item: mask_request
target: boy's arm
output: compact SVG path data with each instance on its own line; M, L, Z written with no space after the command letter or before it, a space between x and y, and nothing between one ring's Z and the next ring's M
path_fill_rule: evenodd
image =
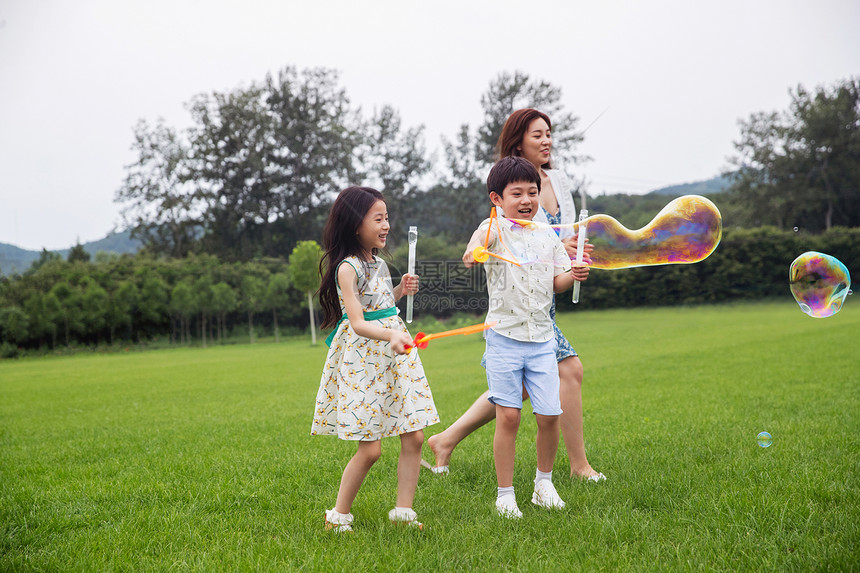
M589 268L585 265L568 269L568 264L575 264L568 257L565 248L560 241L555 247L554 256L556 261L560 262L564 261L564 265L557 265L555 269L562 269L559 273L554 276L553 284L554 292L557 293L563 292L572 287L575 281L586 281L589 273Z
M572 287L575 281L579 281L581 282L587 280L589 272L589 267L585 266L581 267L574 267L567 271L561 273L555 276L553 281L554 293L560 293L565 291Z
M474 249L478 247L483 246L487 236L486 228L482 228L484 224L482 223L475 231L472 235L464 253L462 259L466 268L470 268L476 264L477 264L473 256ZM496 240L496 233L494 229L491 229L489 239L490 245Z

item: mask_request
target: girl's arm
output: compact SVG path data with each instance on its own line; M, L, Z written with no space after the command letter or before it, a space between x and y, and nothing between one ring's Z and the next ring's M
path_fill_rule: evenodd
M404 295L415 295L418 291L418 284L419 276L406 273L403 275L400 282L393 290L395 301L398 301Z
M338 267L337 279L340 286L348 319L354 331L360 336L377 340L390 342L392 349L395 353L402 354L406 353L405 345L411 344L412 340L407 333L382 327L374 322L366 321L364 317L363 310L357 294L357 275L355 269L349 264L343 264Z

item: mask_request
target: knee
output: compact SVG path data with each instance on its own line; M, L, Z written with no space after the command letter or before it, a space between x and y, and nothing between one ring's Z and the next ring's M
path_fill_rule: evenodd
M501 425L506 428L518 428L520 420L520 410L515 408L497 408L497 425Z
M381 442L377 440L373 442L362 442L356 454L356 456L361 462L367 466L373 465L381 456Z
M423 445L424 439L423 431L419 430L417 431L411 432L401 435L401 449L403 450L415 452L416 451L420 451Z
M552 416L536 414L536 423L539 430L553 431L557 431L557 427L559 426L559 415Z
M558 363L559 375L560 381L562 385L567 384L574 384L578 386L582 386L583 376L583 367L579 357L569 357Z

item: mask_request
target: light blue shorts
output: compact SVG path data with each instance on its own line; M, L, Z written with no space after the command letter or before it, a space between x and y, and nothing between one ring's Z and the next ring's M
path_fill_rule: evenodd
M491 403L507 407L522 409L523 404L522 393L524 385L529 395L534 413L549 416L562 414L559 396L559 385L558 366L555 355L557 343L554 338L546 342L523 342L503 336L490 329L486 333L486 369L489 391L488 399Z

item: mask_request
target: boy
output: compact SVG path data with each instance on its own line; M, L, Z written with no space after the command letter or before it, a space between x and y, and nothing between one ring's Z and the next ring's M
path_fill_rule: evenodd
M554 333L549 312L554 292L562 292L570 288L575 280L586 280L586 268L571 269L569 258L557 234L545 228L533 229L516 225L501 218L496 226L485 220L473 236L463 260L467 267L474 265L473 248L482 246L490 226L488 250L522 263L518 265L492 258L485 265L489 298L489 308L486 322L496 322L486 335L486 367L490 400L496 407L496 427L493 447L498 486L496 510L499 515L510 518L522 517L514 496L513 478L516 436L521 416L523 387L529 394L537 423L537 468L532 503L545 508L563 508L565 504L551 482L552 469L559 442L559 384ZM532 220L539 208L540 174L530 162L520 157L507 157L494 164L487 181L489 196L500 217Z

